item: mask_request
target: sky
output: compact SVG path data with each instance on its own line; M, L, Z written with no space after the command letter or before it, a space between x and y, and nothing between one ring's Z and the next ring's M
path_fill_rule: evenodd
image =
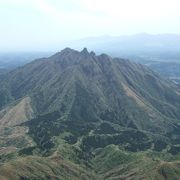
M144 32L152 34L171 33L180 34L180 0L0 0L0 51L15 51L34 50L38 51L45 50L46 48L58 43L63 44L63 42L81 39L87 37L95 37L107 35L113 36L130 35Z

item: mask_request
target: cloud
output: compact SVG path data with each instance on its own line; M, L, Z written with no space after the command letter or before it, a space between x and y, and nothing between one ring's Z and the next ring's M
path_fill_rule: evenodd
M2 47L3 47L5 43L9 45L13 42L22 41L21 45L27 43L36 44L39 42L50 42L83 38L89 36L114 35L131 34L143 32L152 33L180 33L180 24L179 26L180 13L179 9L180 5L180 0L0 0L0 20L1 32L0 36Z
M175 15L180 14L179 8L180 4L179 0L150 0L152 1L146 0L98 0L80 0L82 5L87 9L90 11L95 12L100 11L105 13L109 16L114 17L127 17L125 18L132 17L161 17L169 15Z
M180 17L180 12L179 10L180 4L179 0L130 0L70 0L61 1L55 0L0 0L0 3L7 3L21 6L27 8L33 8L47 16L57 23L74 23L75 21L84 23L82 22L86 21L95 22L105 21L110 24L118 22L122 22L122 23L134 20L139 21L145 20L143 21L151 20L149 21L160 19L170 19Z

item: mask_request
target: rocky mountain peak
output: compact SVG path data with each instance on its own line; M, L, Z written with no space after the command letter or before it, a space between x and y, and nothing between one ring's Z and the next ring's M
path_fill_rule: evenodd
M84 54L89 54L88 50L86 49L88 48L85 48L80 52Z

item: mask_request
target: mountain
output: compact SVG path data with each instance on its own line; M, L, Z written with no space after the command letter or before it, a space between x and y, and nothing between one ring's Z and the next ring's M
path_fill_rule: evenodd
M164 55L165 60L166 58L170 59L169 56L173 55L175 58L175 56L179 58L180 42L180 35L178 34L153 34L142 33L138 34L131 35L117 36L109 36L91 37L78 40L67 43L66 44L71 47L75 48L79 48L79 49L85 46L87 46L91 49L95 50L97 53L104 52L105 52L113 56L131 56L131 55L140 57L147 56L151 55L151 59L153 56L153 58Z
M93 52L89 52L86 48L79 52L69 48L63 50L48 58L39 59L0 76L0 132L1 136L0 141L0 161L2 165L0 167L0 177L7 179L12 179L13 175L17 179L29 178L50 179L68 178L79 179L126 179L130 178L143 179L158 177L167 179L176 178L180 175L179 163L180 137L180 92L176 85L160 76L147 67L130 61L118 58L113 58L105 54L97 55ZM14 174L17 166L17 172Z

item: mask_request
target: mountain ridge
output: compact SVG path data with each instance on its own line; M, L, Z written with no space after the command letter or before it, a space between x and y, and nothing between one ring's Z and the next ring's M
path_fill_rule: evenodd
M1 144L7 148L9 154L10 147L13 149L11 153L15 153L17 157L13 162L11 158L7 163L19 163L18 159L22 156L32 156L40 169L38 162L42 161L47 169L47 161L46 157L50 158L51 163L50 167L52 167L54 162L53 157L64 156L64 161L70 160L75 166L72 165L72 172L77 171L76 166L77 165L83 168L87 168L94 173L95 177L99 174L93 171L96 170L103 172L103 168L107 168L108 172L107 177L113 177L120 178L114 174L121 172L121 168L128 173L128 169L121 167L119 163L131 163L127 166L136 172L133 177L143 177L133 168L137 157L145 166L149 166L143 158L148 158L153 167L157 167L160 161L170 157L174 163L173 156L178 161L180 138L179 140L180 120L180 96L176 85L161 77L157 74L147 67L130 61L118 58L112 58L105 54L97 55L93 52L89 52L86 48L80 52L67 48L50 57L36 60L24 66L18 68L0 77L0 108L1 112L6 112L5 108L15 109L24 97L28 98L28 105L34 116L14 126L1 126L3 141L0 140ZM99 168L104 158L103 154L107 155L106 161L113 165L112 166ZM117 163L120 167L116 171L111 158L114 158L118 156ZM148 157L150 152L158 159L157 163L152 157ZM176 169L178 162L171 166ZM84 170L81 169L85 176L87 175ZM138 166L146 172L140 164ZM3 113L4 118L9 116ZM163 158L157 153L162 153ZM172 168L169 163L167 168ZM10 120L3 118L5 122ZM60 173L56 165L57 170L57 174ZM20 108L25 109L25 105ZM38 155L43 157L38 159ZM94 165L99 161L99 165ZM9 136L5 137L8 132ZM128 159L127 152L130 156Z
M142 103L146 97L151 97L150 105L153 105L154 101L158 101L154 99L155 98L161 98L162 101L166 100L174 103L167 108L172 108L173 104L175 110L177 105L180 106L175 102L178 102L179 98L178 94L173 93L169 99L166 93L170 93L163 90L169 88L169 91L173 92L166 83L163 79L160 80L158 75L153 73L150 69L129 61L127 59L126 61L116 58L114 59L104 54L97 56L88 52L86 48L80 52L67 48L58 53L54 55L49 58L37 60L33 62L10 73L9 79L21 77L21 80L18 85L17 81L13 81L17 84L12 83L11 94L19 99L28 93L33 94L34 92L37 93L37 88L41 97L42 93L47 93L52 89L48 86L59 86L59 80L65 85L62 88L62 93L65 86L71 86L67 84L71 82L71 84L75 82L74 87L78 80L84 88L88 89L87 85L95 86L92 81L96 82L96 85L100 85L98 89L103 87L100 81L96 77L102 78L101 76L105 77L108 82L114 86L113 82L117 83L116 86L119 86L119 90L123 93L128 91L131 98ZM164 109L161 109L160 113L164 113L172 118L174 117L168 113L161 111ZM63 78L69 77L71 81L67 81L63 82ZM147 92L143 92L143 85L149 87L149 88L145 90ZM145 82L144 85L140 82L145 80L150 82L149 84ZM114 95L119 93L115 88L113 92ZM53 103L53 96L51 100L50 107ZM30 77L33 73L38 75ZM132 76L132 81L127 75ZM27 78L23 83L23 77ZM153 93L153 94L153 99L149 93ZM56 87L56 94L59 91ZM52 93L55 97L54 89ZM178 112L176 109L178 117L180 117L180 113L178 116ZM151 87L152 92L148 91ZM5 81L8 81L8 78L5 78ZM160 92L156 91L158 87ZM32 70L28 68L32 66ZM143 71L146 72L145 77ZM89 85L85 83L89 81ZM142 92L138 92L140 88ZM21 69L26 69L22 72ZM137 87L136 83L140 84ZM47 91L42 91L43 88ZM20 88L24 86L24 89ZM101 93L104 97L105 100L105 96ZM172 99L173 95L175 97ZM160 93L163 92L164 94Z

